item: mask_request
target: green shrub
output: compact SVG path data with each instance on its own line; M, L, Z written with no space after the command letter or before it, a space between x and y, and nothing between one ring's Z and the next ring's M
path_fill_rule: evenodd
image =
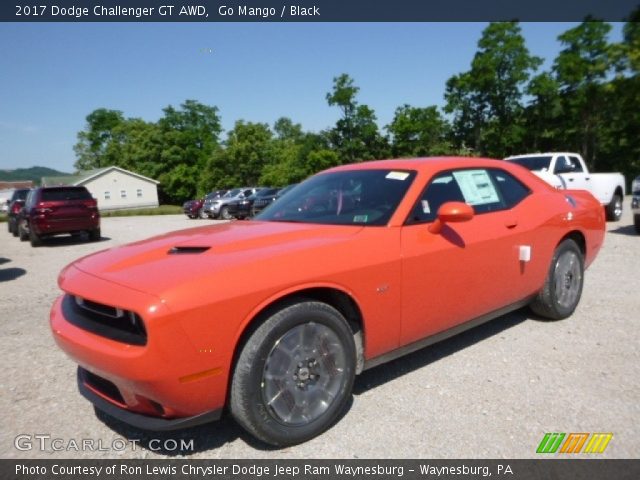
M175 205L160 205L159 207L155 208L129 209L101 212L101 217L113 217L134 216L157 215L164 215L179 214L183 213L182 207Z

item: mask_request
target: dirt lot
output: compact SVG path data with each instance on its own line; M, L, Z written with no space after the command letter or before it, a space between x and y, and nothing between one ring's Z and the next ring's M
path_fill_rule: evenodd
M609 224L604 249L587 273L582 302L570 319L558 323L534 320L527 310L516 312L437 345L364 373L357 378L351 407L339 423L323 435L300 446L279 450L270 449L248 437L228 416L215 424L161 435L137 430L94 412L93 407L76 392L75 366L54 344L48 326L48 311L59 291L55 280L62 267L81 255L168 231L211 222L190 220L182 216L104 218L102 230L105 237L100 243L76 242L62 236L37 249L8 235L4 223L0 232L0 340L3 368L0 384L0 409L3 418L0 436L0 458L159 458L181 454L202 458L533 458L545 432L612 432L614 436L603 457L611 458L638 458L640 450L640 296L639 291L640 237L634 233L628 207L621 222ZM97 451L75 452L74 444L89 438ZM180 441L186 441L186 448L180 449Z

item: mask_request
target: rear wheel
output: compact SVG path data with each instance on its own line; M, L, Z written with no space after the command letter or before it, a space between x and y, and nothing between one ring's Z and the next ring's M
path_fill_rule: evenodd
M97 241L101 239L101 232L100 228L99 228L89 231L89 240L92 241Z
M18 236L18 226L16 221L12 222L9 222L10 228L10 230L13 236L16 237Z
M549 319L556 320L567 318L575 311L580 299L584 281L584 261L582 253L575 241L567 239L558 246L554 254L545 284L530 306L534 312Z
M27 229L26 226L26 220L21 220L23 221L20 221L17 228L18 228L18 232L19 238L21 241L25 241L29 238L29 234Z
M29 239L32 247L37 247L41 245L42 244L42 240L40 236L36 234L32 227L29 230Z
M640 234L640 216L639 214L635 214L637 215L634 215L634 225L636 233Z
M621 218L623 210L623 203L622 196L616 193L613 196L610 203L606 207L606 216L608 221L617 221Z
M353 333L342 315L332 307L324 303L302 300L278 311L257 327L242 348L236 363L231 386L230 407L234 418L249 432L264 442L278 446L297 444L319 435L332 425L344 409L350 397L354 379L356 359Z

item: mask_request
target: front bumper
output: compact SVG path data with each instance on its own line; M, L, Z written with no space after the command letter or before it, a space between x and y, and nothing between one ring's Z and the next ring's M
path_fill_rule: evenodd
M58 298L52 308L50 318L51 327L55 341L68 356L97 381L92 384L83 381L82 394L88 388L93 395L85 395L100 409L125 421L133 420L138 425L137 414L159 420L144 425L179 425L194 421L188 418L204 416L206 422L216 416L212 413L224 409L228 377L228 358L197 349L183 328L180 319L155 297L85 273L74 267L68 267L61 276L61 285L69 295L76 295L94 302L101 302L93 295L99 291L101 299L118 299L114 307L139 313L144 321L147 335L146 344L137 345L122 338L108 337L104 331L94 330L65 318L64 295ZM101 399L94 402L96 396Z
M137 413L121 408L105 399L94 392L88 384L87 377L87 371L78 366L77 377L77 382L80 393L98 409L119 420L127 424L141 429L155 431L163 431L174 430L196 426L218 420L222 414L222 409L217 409L189 417L170 419L159 417L154 417Z

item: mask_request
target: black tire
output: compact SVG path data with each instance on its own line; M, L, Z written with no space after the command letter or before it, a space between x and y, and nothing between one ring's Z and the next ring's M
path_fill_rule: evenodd
M8 232L12 234L13 232L11 225L11 222L9 221L7 221L7 226Z
M207 219L208 217L207 213L205 213L204 208L200 208L198 211L198 217L201 219Z
M23 226L21 221L19 224L18 222L18 230L19 238L21 241L25 241L29 239L29 235L27 231L26 232Z
M634 214L634 225L636 233L640 234L640 214L636 214L635 216Z
M42 241L41 237L34 232L33 228L29 228L29 237L30 243L32 247L38 247L42 245Z
M92 241L99 241L101 238L101 232L100 228L99 228L89 231L89 240Z
M18 237L18 227L17 222L13 221L15 222L10 222L10 230L12 234L14 237Z
M230 410L237 422L250 433L262 441L275 446L284 446L297 444L313 438L328 429L342 413L350 399L355 373L356 357L353 333L343 316L333 307L321 302L300 300L277 311L255 328L239 352L232 378L230 397ZM320 358L318 349L325 350Z
M574 240L566 239L556 248L544 286L530 305L531 309L539 315L552 320L560 320L568 317L573 314L580 300L584 282L584 260L582 252Z
M220 211L220 215L219 213L220 218L227 220L230 220L234 218L229 212L229 210L227 206L223 206Z
M622 196L617 193L615 193L612 198L610 203L605 207L607 221L619 221L622 215L623 207L623 201Z

